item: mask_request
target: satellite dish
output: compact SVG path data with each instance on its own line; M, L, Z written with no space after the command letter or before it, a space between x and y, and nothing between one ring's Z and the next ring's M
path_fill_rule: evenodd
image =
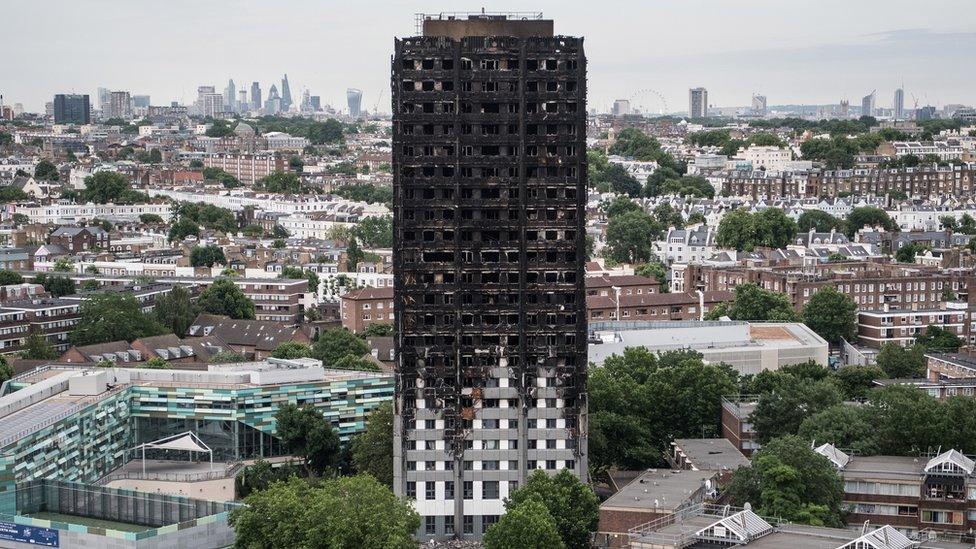
M705 485L706 491L710 491L712 486L711 480L710 479L706 479L705 481Z

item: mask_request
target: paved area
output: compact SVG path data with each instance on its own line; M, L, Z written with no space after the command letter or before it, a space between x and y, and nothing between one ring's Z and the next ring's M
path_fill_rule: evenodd
M130 479L111 481L106 486L112 488L119 488L154 493L182 496L213 501L233 501L235 496L234 478L207 481L187 482L174 482Z

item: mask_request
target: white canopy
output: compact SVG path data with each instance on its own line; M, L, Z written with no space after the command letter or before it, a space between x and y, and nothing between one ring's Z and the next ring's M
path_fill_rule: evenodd
M143 470L144 475L146 472L146 461L145 454L147 449L175 450L180 451L201 452L208 453L210 458L211 471L213 467L213 452L200 438L200 437L191 431L181 433L142 444L131 449L137 451L141 451Z
M202 442L197 442L192 433L187 433L182 435L177 435L179 438L160 439L165 442L158 441L146 443L140 446L150 449L184 450L189 451L208 452L211 450L202 444Z

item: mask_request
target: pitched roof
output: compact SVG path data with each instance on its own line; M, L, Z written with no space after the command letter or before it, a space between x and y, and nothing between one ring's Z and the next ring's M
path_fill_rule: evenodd
M890 525L886 525L871 532L866 533L855 539L838 547L837 549L905 549L916 546L913 541Z
M774 527L748 508L721 519L695 533L695 536L701 540L708 540L731 541L741 543L747 542L772 532Z
M925 473L936 472L955 474L963 473L971 475L976 467L976 462L954 449L951 449L929 460L924 469Z
M829 460L839 469L843 469L851 459L848 455L835 447L832 444L826 443L814 449L815 452L825 457Z
M279 322L269 321L231 319L225 316L205 314L200 314L188 330L187 337L209 336L213 335L230 345L236 345L254 348L261 351L270 351L275 349L279 344L297 339L299 335L304 335L300 327ZM302 340L308 339L302 336Z

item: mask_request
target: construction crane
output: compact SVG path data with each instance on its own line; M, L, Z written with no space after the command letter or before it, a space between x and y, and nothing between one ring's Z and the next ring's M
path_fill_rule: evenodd
M374 115L377 113L378 107L379 104L383 97L383 89L381 89L381 91L378 97L370 114Z

